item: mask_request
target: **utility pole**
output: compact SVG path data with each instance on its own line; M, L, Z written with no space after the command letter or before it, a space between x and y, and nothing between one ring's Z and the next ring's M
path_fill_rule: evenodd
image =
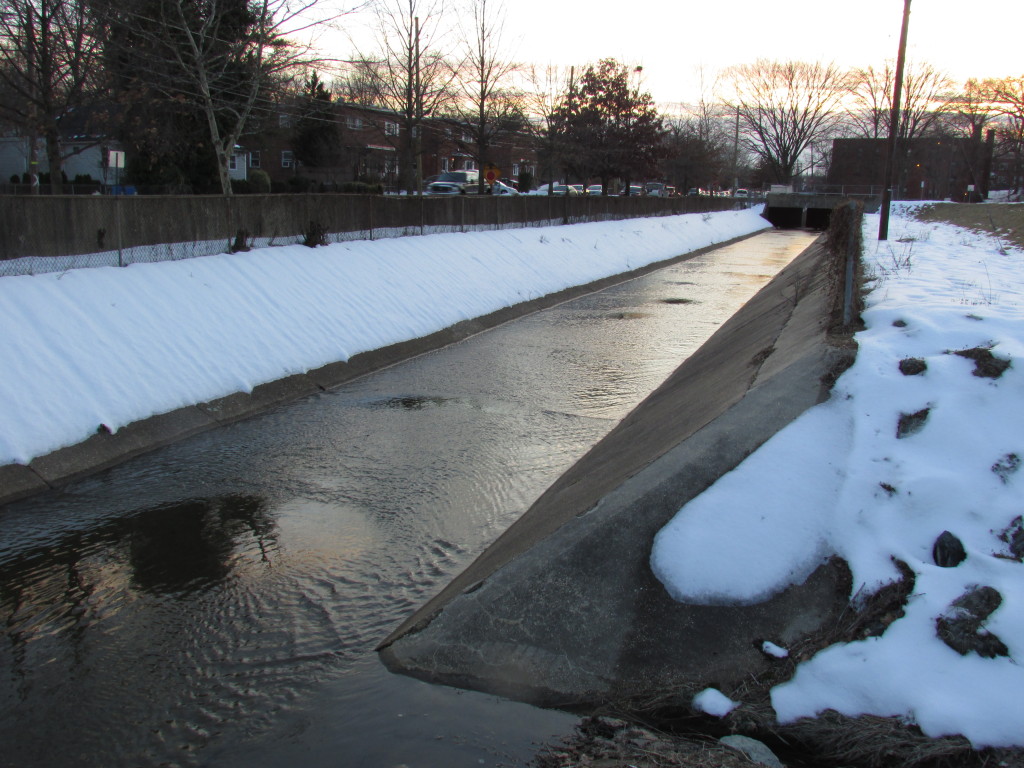
M882 202L880 212L880 220L878 240L882 241L887 240L890 209L892 197L892 178L901 113L901 99L911 0L904 0L904 7L900 40L897 61L888 139L886 152Z
M420 38L420 21L418 16L414 18L415 32L414 73L415 126L414 145L416 172L416 189L418 196L423 194L422 136L423 130L423 97L421 83Z
M740 117L740 107L738 103L736 107L734 135L733 169L733 193L738 187L738 144Z

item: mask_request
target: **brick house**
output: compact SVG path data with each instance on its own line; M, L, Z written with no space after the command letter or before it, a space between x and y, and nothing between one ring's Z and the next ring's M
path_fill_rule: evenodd
M287 184L295 189L304 188L328 189L350 181L382 183L388 192L402 189L403 156L412 164L414 156L409 145L417 137L409 136L400 114L386 109L344 102L333 102L332 106L340 140L336 154L337 162L328 166L311 167L301 164L295 156L292 140L294 124L283 110L275 126L244 137L243 142L249 154L249 168L265 171L278 189ZM424 179L449 171L477 168L469 150L472 141L454 123L440 119L428 119L421 125L422 171ZM493 161L502 171L502 176L517 178L522 172L531 172L536 166L536 154L529 137L524 136L519 140L498 142L493 151Z

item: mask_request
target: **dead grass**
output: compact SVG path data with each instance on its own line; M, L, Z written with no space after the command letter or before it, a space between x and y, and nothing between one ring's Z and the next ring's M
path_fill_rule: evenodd
M937 203L917 209L916 218L922 221L933 221L949 223L974 231L998 236L1007 245L1024 251L1024 204L981 204Z

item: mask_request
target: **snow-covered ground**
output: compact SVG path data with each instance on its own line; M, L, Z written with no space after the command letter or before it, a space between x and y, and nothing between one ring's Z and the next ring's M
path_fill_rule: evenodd
M895 561L907 564L916 580L904 613L877 637L831 646L797 667L796 677L772 690L772 704L781 723L833 709L850 716L865 714L902 717L932 736L963 734L977 747L1024 745L1024 563L1024 529L1021 525L1024 502L1024 354L1024 252L1002 251L998 241L947 225L916 222L905 207L895 209L887 243L877 243L878 216L865 217L865 258L873 278L856 362L838 381L829 401L807 412L679 512L653 543L652 567L675 598L696 603L753 603L803 579L829 556L839 555L851 566L856 600L901 577ZM976 360L956 353L971 350L974 357L990 355L1011 365L995 378L976 375ZM705 691L695 705L716 716L739 704Z
M421 337L462 321L573 286L617 274L765 228L768 224L753 210L561 226L340 243L313 249L295 245L167 262L72 270L60 273L0 277L0 464L21 463L90 437L102 424L113 431L134 421L217 398L404 340Z

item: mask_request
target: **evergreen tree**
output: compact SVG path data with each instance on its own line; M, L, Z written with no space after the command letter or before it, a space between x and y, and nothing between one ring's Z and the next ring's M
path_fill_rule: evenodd
M296 159L304 165L316 168L337 166L342 164L343 156L340 131L334 112L332 92L329 92L314 70L306 83L300 104L298 117L293 131L292 146Z
M612 179L623 179L628 190L630 180L638 180L655 173L658 161L665 155L666 130L649 94L630 84L630 70L613 59L604 59L595 66L588 67L576 86L574 82L553 115L552 129L565 156L570 172L582 179L599 178L606 187Z

